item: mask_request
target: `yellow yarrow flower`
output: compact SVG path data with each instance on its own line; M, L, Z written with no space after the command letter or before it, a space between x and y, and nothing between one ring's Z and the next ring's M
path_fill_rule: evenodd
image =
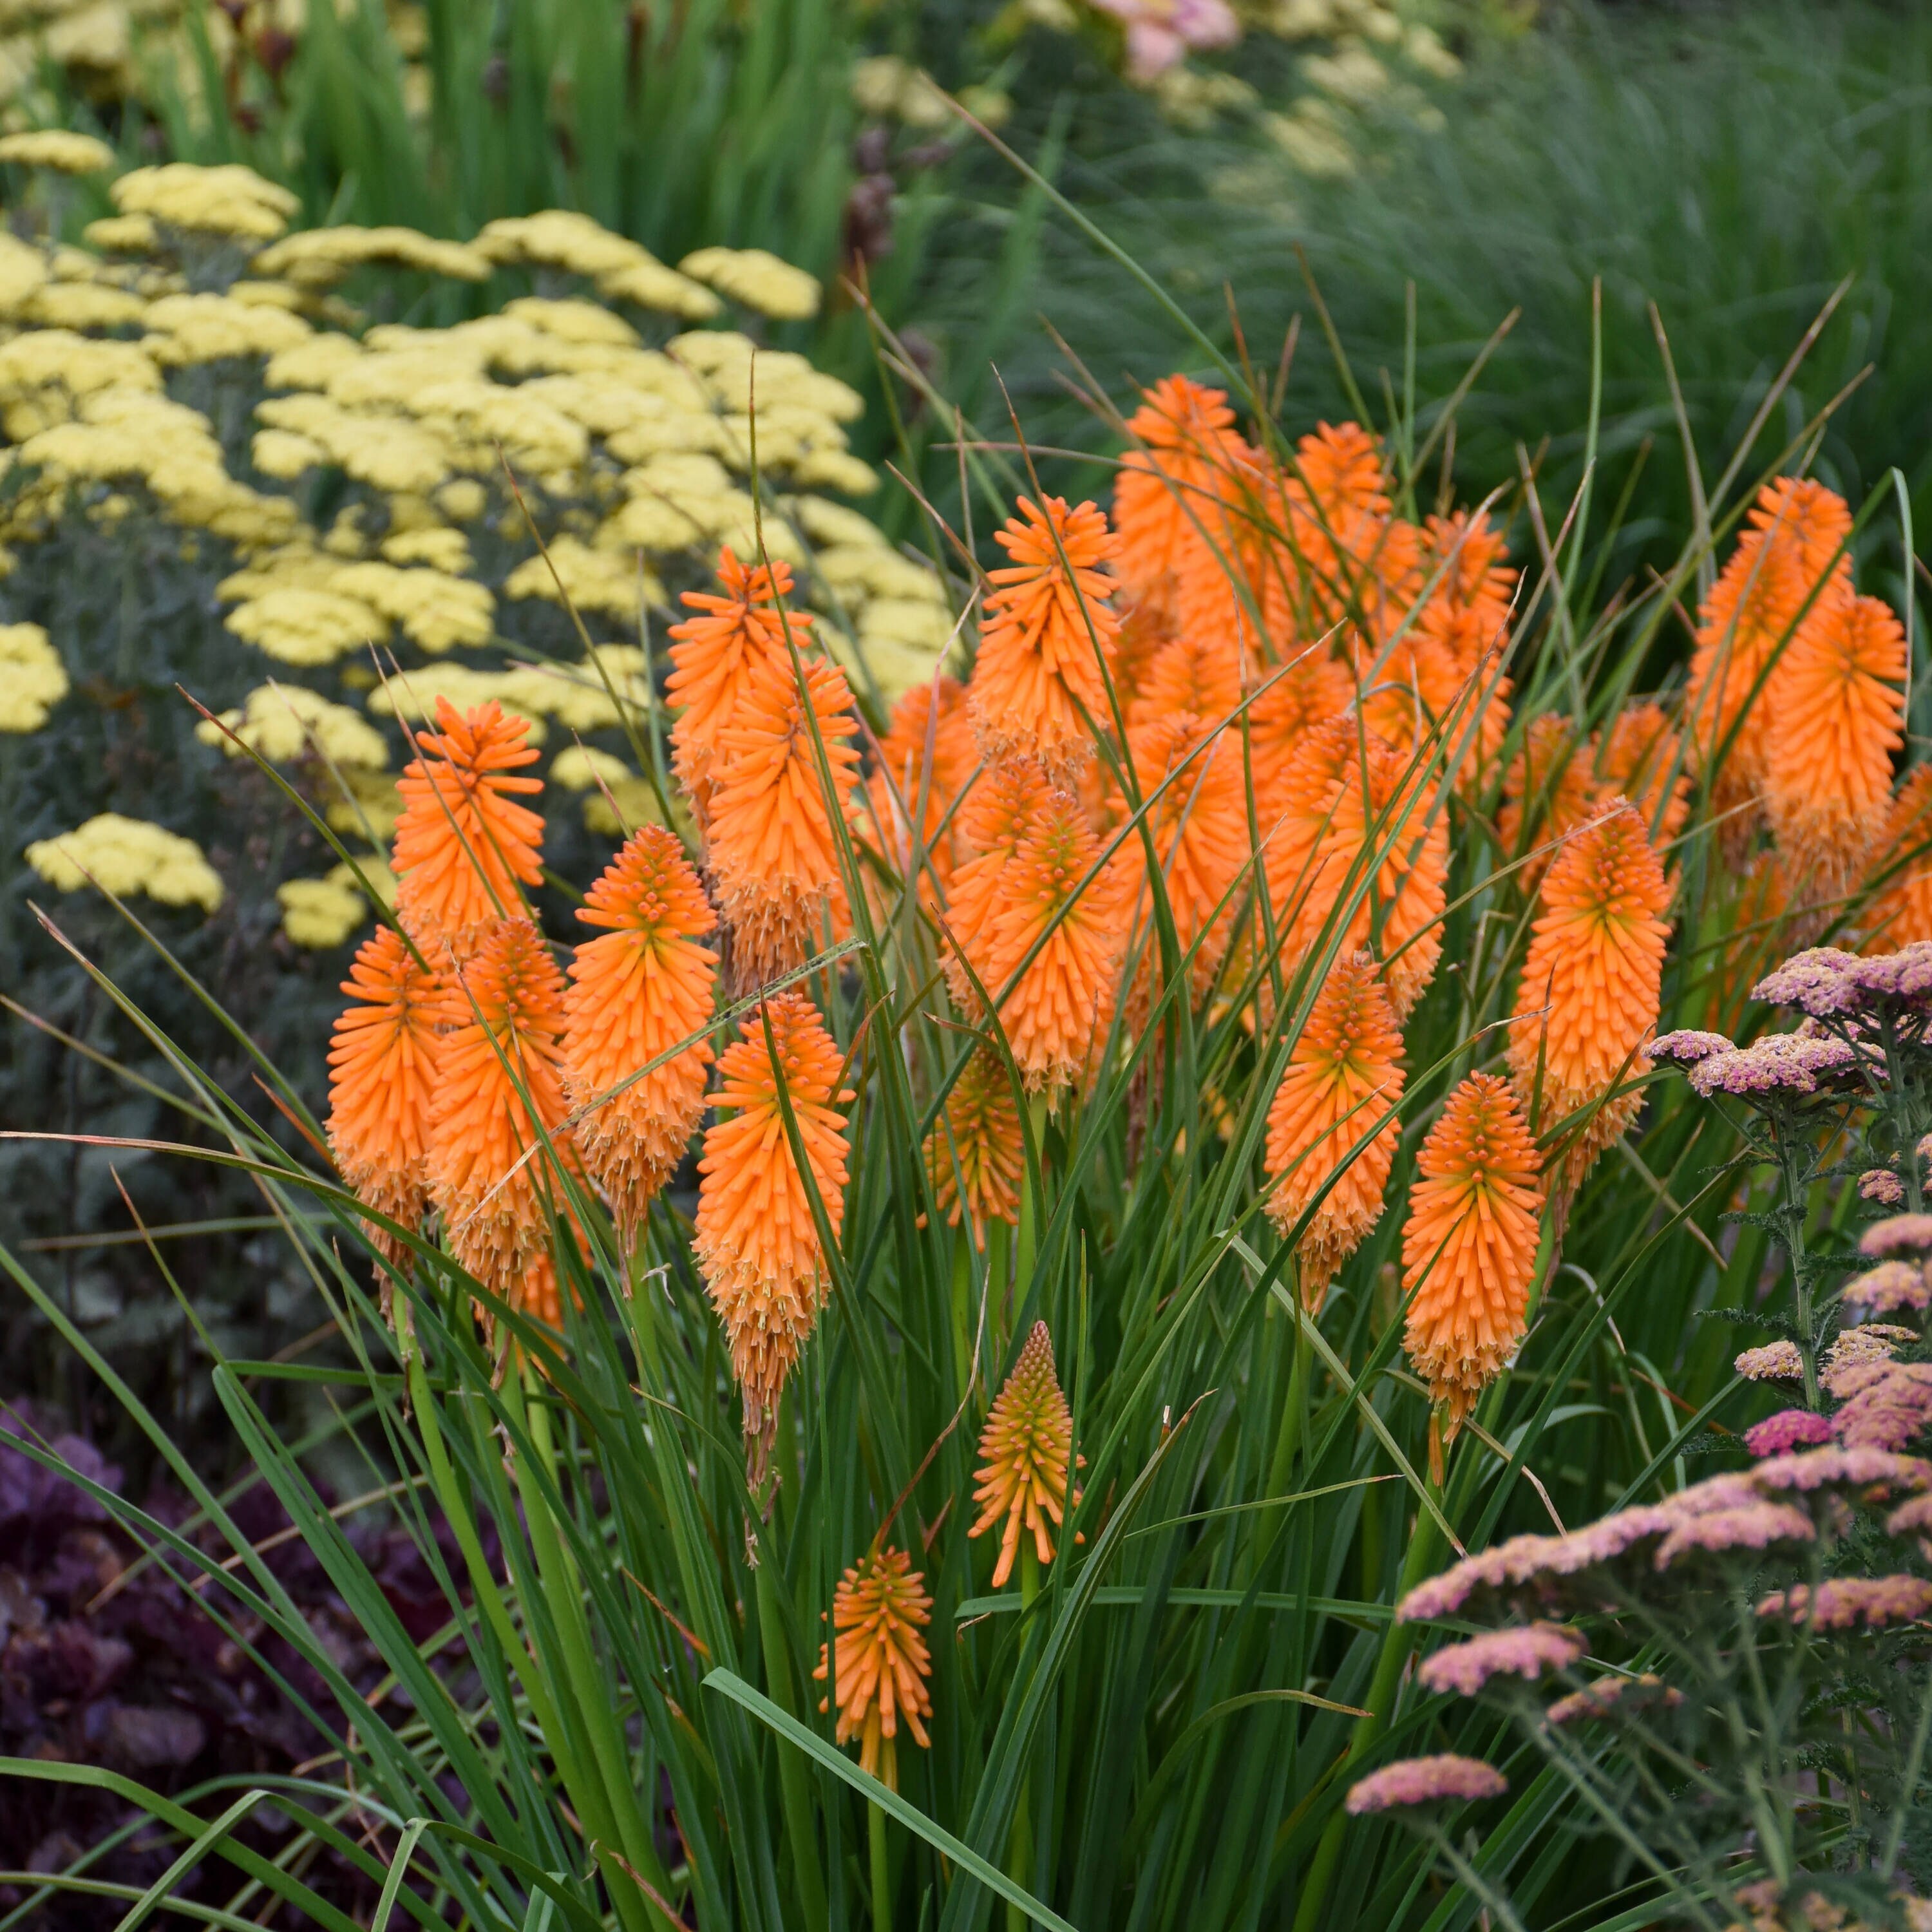
M382 770L388 764L388 747L382 736L358 712L302 686L269 683L250 692L241 707L220 713L220 724L205 719L196 727L197 738L238 758L250 749L273 763L290 763L306 757L317 757L332 765Z
M80 175L100 172L114 164L114 151L104 141L85 134L56 129L19 132L0 137L0 162Z
M221 882L195 842L153 824L110 812L96 815L70 832L28 844L25 855L30 867L58 890L71 892L92 884L118 898L142 893L168 905L198 904L210 913L219 908L224 895Z
M24 734L38 731L45 724L52 707L67 695L70 686L64 665L43 627L30 622L0 626L0 733Z

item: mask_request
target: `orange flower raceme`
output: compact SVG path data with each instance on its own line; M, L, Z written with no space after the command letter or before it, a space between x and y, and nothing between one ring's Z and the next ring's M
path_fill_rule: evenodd
M959 1226L963 1212L976 1246L983 1245L986 1228L993 1221L1016 1223L1024 1161L1021 1122L1011 1084L998 1056L982 1047L973 1054L947 1097L941 1120L926 1142L926 1160L938 1202L946 1211L948 1226Z
M1022 497L1017 517L994 535L1013 562L989 573L980 645L969 693L969 712L982 748L988 757L1030 754L1056 772L1071 773L1084 761L1091 745L1079 706L1100 725L1108 715L1101 662L1113 644L1119 620L1108 603L1114 582L1102 569L1118 549L1102 513L1090 502L1070 510L1063 499L1047 497L1043 508Z
M1544 848L1558 836L1589 818L1597 800L1588 753L1568 718L1555 713L1544 713L1529 720L1521 751L1514 758L1505 778L1497 828L1504 855L1510 860L1528 858L1518 874L1527 886L1539 879L1552 855Z
M897 1790L896 1742L901 1716L920 1745L930 1746L923 1720L932 1714L926 1680L931 1675L931 1659L920 1630L929 1622L932 1600L923 1588L922 1573L913 1570L905 1552L874 1549L847 1570L835 1592L832 1620L836 1635L836 1742L861 1739L860 1767ZM823 1646L814 1680L824 1682L830 1673L830 1661ZM821 1700L819 1709L826 1711L830 1700Z
M560 1040L564 1023L566 981L541 933L528 919L503 920L445 987L440 1014L449 1029L438 1047L428 1166L430 1196L442 1215L446 1249L481 1284L543 1318L556 1319L556 1282L549 1266L553 1213L563 1206L556 1166L542 1144L545 1134L567 1158L556 1133L566 1115Z
M1600 775L1600 795L1625 796L1634 804L1661 850L1676 840L1688 818L1690 780L1683 770L1680 742L1660 706L1650 700L1628 704L1611 724L1606 734L1597 734L1596 766Z
M681 1159L704 1112L705 1078L714 1054L702 1038L640 1078L632 1077L704 1026L712 1012L717 956L696 942L714 928L715 916L675 836L662 826L646 824L634 834L591 889L578 919L606 934L579 946L570 968L564 1050L566 1091L573 1111L601 1102L579 1121L576 1138L587 1168L608 1196L626 1249L634 1248L652 1199Z
M439 732L422 731L416 736L418 756L406 767L398 787L404 806L395 832L393 859L397 878L396 908L398 920L434 962L448 949L463 957L496 920L523 911L522 886L540 882L543 820L515 798L541 791L541 780L514 775L539 757L526 742L528 725L492 700L464 714L440 696L436 702Z
M1216 726L1232 716L1240 700L1240 664L1233 647L1226 639L1208 640L1190 634L1163 646L1152 660L1129 716L1130 727L1177 712L1186 712Z
M1256 825L1264 839L1288 806L1286 783L1292 760L1303 738L1316 726L1341 716L1354 698L1354 686L1347 669L1320 646L1305 646L1292 653L1282 668L1271 670L1246 713Z
M1109 863L1088 881L1101 847L1078 802L1070 794L1054 790L1000 876L999 901L986 944L982 981L995 1000L1011 1052L1030 1092L1059 1089L1083 1079L1115 1013L1128 914L1120 868ZM1022 962L1044 934L1044 940L1022 973Z
M1850 884L1883 825L1890 806L1892 755L1904 743L1906 662L1904 630L1890 608L1879 598L1848 595L1832 598L1806 617L1774 670L1765 718L1763 797L1774 835L1793 873L1807 880L1812 898L1834 896Z
M1202 526L1214 527L1226 484L1225 473L1237 440L1226 393L1178 375L1164 379L1143 392L1143 401L1126 425L1140 446L1124 458L1114 488L1114 519L1121 545L1118 574L1137 599L1162 610L1171 624L1180 578L1188 562L1208 548Z
M386 926L361 946L342 989L352 1001L335 1024L329 1055L332 1106L327 1129L332 1151L346 1184L369 1207L407 1228L419 1224L427 1202L427 1164L440 1000L434 977L415 960L400 934ZM385 1229L364 1223L372 1245L394 1265L407 1267L410 1251ZM386 1303L390 1286L386 1273L381 1278Z
M969 1010L976 1003L970 980L962 964L962 955L990 992L995 989L986 976L994 931L1005 894L1002 883L1007 868L1040 820L1052 789L1036 762L1016 758L995 764L985 773L960 814L960 841L964 854L950 884L946 919L953 943L948 950L946 970L956 1002Z
M666 688L670 702L683 709L672 731L674 769L703 824L709 808L710 766L719 732L734 720L748 683L763 665L790 668L788 640L802 650L809 641L810 615L776 605L793 589L790 566L783 562L747 568L727 546L721 552L718 574L724 595L686 591L682 600L700 614L670 628L672 670Z
M1268 1199L1268 1212L1284 1234L1328 1187L1296 1246L1302 1297L1311 1312L1319 1312L1330 1282L1378 1220L1400 1128L1392 1112L1404 1087L1400 1034L1371 955L1360 950L1337 960L1315 999L1269 1111L1266 1160L1268 1177L1278 1183Z
M740 1038L722 1055L715 1101L723 1117L705 1134L694 1249L730 1349L743 1398L745 1429L755 1479L761 1478L776 1426L778 1402L784 1382L816 1322L826 1287L826 1262L808 1193L787 1134L781 1083L832 1238L842 1228L848 1148L841 1108L855 1096L837 1087L842 1062L838 1047L803 994L790 990L772 997L742 1022Z
M755 984L803 963L822 942L828 917L836 932L848 917L834 818L850 818L860 754L846 740L853 728L850 693L842 670L820 658L802 666L810 716L790 660L766 663L744 685L732 718L716 732L711 767L708 855L722 914L733 930L734 970L741 984ZM820 762L820 747L832 782L829 801Z
M1670 928L1663 916L1672 896L1657 854L1635 810L1618 798L1594 824L1570 836L1552 863L1540 889L1541 907L1520 980L1508 1054L1516 1092L1532 1120L1546 1127L1593 1107L1595 1112L1569 1144L1563 1165L1565 1184L1573 1190L1598 1156L1634 1122L1643 1097L1634 1091L1604 1103L1613 1088L1649 1070L1652 1064L1642 1049L1658 1020L1662 964Z
M1918 766L1906 776L1898 790L1870 866L1870 874L1878 888L1861 920L1866 951L1886 952L1932 938L1932 764Z
M1428 1382L1433 1400L1445 1407L1452 1435L1481 1391L1511 1359L1523 1334L1544 1196L1534 1146L1505 1082L1492 1076L1472 1074L1455 1090L1420 1150L1403 1235L1403 1286L1412 1295L1404 1346L1416 1372Z
M910 827L916 819L920 825L920 854L943 890L962 854L958 802L973 776L978 756L967 714L966 692L956 680L942 676L934 684L915 686L898 700L880 748L882 776L868 784L882 850L898 872L913 856Z
M1002 1538L992 1582L997 1589L1011 1574L1023 1533L1031 1536L1038 1562L1049 1564L1055 1553L1048 1524L1064 1524L1070 1470L1074 1466L1072 1415L1057 1377L1050 1334L1044 1322L1036 1322L1016 1364L988 1412L980 1440L974 1500L981 1513L968 1533L973 1538L998 1527Z
M1850 560L1835 554L1851 531L1850 514L1843 500L1816 482L1780 477L1765 487L1748 514L1748 526L1701 608L1684 712L1695 758L1707 768L1721 762L1713 799L1719 812L1730 811L1755 796L1765 779L1770 705L1761 679L1816 589L1814 610L1850 587Z

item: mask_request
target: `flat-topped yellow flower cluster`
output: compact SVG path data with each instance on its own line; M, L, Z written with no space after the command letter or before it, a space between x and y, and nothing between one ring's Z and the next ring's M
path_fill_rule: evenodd
M841 498L871 494L878 478L849 446L862 399L799 354L766 349L728 324L732 306L779 320L812 314L820 296L812 278L762 251L701 248L674 268L583 216L558 210L492 222L467 242L392 227L292 230L296 198L244 167L172 164L126 172L109 185L116 214L88 225L86 248L0 238L0 722L13 732L58 731L102 667L99 616L74 621L90 580L151 553L188 580L164 630L139 611L124 616L112 682L184 683L214 715L196 731L203 745L294 767L338 830L380 844L392 830L402 734L447 696L465 708L493 699L557 737L558 786L603 837L657 806L622 723L655 702L641 627L710 572L722 548L785 560L857 684L889 703L930 676L953 631L945 585ZM300 944L334 944L352 889L318 880L283 898L285 930ZM103 143L34 134L0 142L0 162L80 172L112 164Z

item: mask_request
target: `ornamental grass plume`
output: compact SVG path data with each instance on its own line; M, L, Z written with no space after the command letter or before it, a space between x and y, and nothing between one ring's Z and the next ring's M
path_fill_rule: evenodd
M1788 868L1805 881L1808 898L1834 898L1850 885L1886 823L1891 805L1892 757L1904 744L1906 657L1904 628L1888 606L1876 598L1845 595L1822 601L1798 627L1773 674L1764 724L1763 799L1767 818Z
M989 1410L980 1438L974 1500L981 1512L968 1534L974 1539L997 1527L1002 1538L992 1581L994 1588L1002 1588L1011 1574L1023 1534L1032 1537L1034 1555L1042 1566L1052 1562L1055 1552L1049 1525L1064 1525L1070 1470L1078 1464L1073 1454L1072 1414L1057 1377L1050 1333L1044 1321L1036 1321L1016 1364Z
M1523 1334L1544 1197L1535 1146L1504 1082L1490 1074L1469 1075L1453 1093L1420 1150L1403 1235L1403 1287L1412 1296L1403 1342L1412 1364L1444 1411L1452 1438L1480 1394L1512 1358Z
M1399 1023L1405 1019L1430 983L1440 958L1449 855L1446 816L1416 760L1408 759L1347 716L1313 728L1296 750L1283 782L1283 813L1264 850L1270 896L1290 957L1298 959L1330 938L1346 950L1372 943L1383 963L1387 992ZM1340 917L1340 932L1327 930Z
M832 1618L837 1646L836 1679L831 1688L838 1707L834 1737L842 1745L856 1737L861 1741L860 1767L897 1790L896 1738L902 1716L920 1746L930 1748L924 1721L932 1712L927 1682L932 1670L930 1654L920 1630L930 1621L932 1599L905 1551L874 1548L847 1569L835 1591ZM814 1679L824 1682L831 1673L827 1647L823 1646ZM828 1710L830 1698L819 1703L820 1712Z
M589 1172L606 1194L626 1252L634 1250L652 1200L680 1161L704 1113L706 1076L714 1056L709 1041L701 1037L647 1072L641 1070L704 1028L713 1011L718 956L698 942L716 928L716 916L676 836L662 826L645 825L634 833L590 890L578 919L604 934L578 946L570 966L564 1048L565 1090L572 1110L580 1112L575 1138Z
M708 820L710 769L719 732L734 720L748 686L762 665L789 669L788 640L802 650L809 640L810 614L778 605L792 590L791 569L783 560L747 567L727 545L721 551L717 571L723 594L686 591L681 600L697 614L670 628L672 668L665 686L669 702L682 709L671 731L674 768L702 826Z
M1754 800L1766 779L1771 706L1762 680L1815 590L1817 609L1836 592L1850 591L1850 566L1840 547L1849 539L1852 521L1844 500L1815 482L1780 477L1764 487L1748 515L1748 526L1700 608L1684 711L1694 758L1714 774L1714 806L1720 814ZM1749 827L1741 815L1737 836Z
M1268 1114L1265 1171L1274 1186L1267 1200L1268 1213L1284 1237L1320 1196L1296 1247L1301 1296L1310 1313L1318 1313L1333 1276L1378 1220L1400 1128L1394 1112L1405 1087L1401 1036L1372 956L1361 950L1336 960L1294 1045Z
M1932 938L1932 763L1914 768L1901 780L1892 800L1886 820L1876 843L1868 870L1877 890L1859 917L1864 951L1881 953Z
M400 933L386 926L360 946L341 989L351 1000L335 1024L329 1053L331 1108L326 1129L332 1152L344 1182L367 1206L406 1228L419 1225L428 1202L427 1162L440 998L434 975L414 957ZM411 1258L407 1246L385 1228L364 1222L371 1245L392 1264L406 1269ZM390 1280L380 1276L386 1312Z
M1112 862L1095 869L1101 845L1078 800L1070 793L1050 790L1032 826L1001 871L980 974L1029 1093L1049 1092L1082 1082L1115 1016L1129 912L1122 869Z
M982 752L989 758L1033 755L1055 774L1071 775L1085 761L1092 743L1081 710L1100 724L1108 710L1101 664L1115 638L1119 620L1109 604L1114 581L1102 570L1119 550L1103 513L1090 501L1070 510L1063 499L1048 496L1042 507L1022 496L1019 512L994 536L1013 562L989 573L979 650L968 694L970 714Z
M437 1046L427 1168L430 1198L442 1214L446 1248L478 1282L516 1307L554 1321L558 1315L550 1252L557 1168L542 1145L547 1136L559 1157L571 1157L560 1132L566 1114L560 1040L565 1023L566 982L546 940L527 918L500 920L469 959L445 981L439 1016L448 1029Z
M1179 581L1187 561L1208 545L1202 529L1220 502L1230 452L1238 442L1226 394L1175 374L1143 391L1142 404L1126 421L1126 430L1140 445L1124 456L1114 488L1114 520L1120 547L1116 571L1123 584L1144 610L1158 611L1166 628L1175 625Z
M1522 970L1507 1053L1513 1084L1533 1127L1589 1113L1569 1140L1562 1167L1564 1187L1574 1191L1598 1156L1634 1123L1643 1102L1640 1090L1610 1097L1614 1088L1651 1070L1643 1048L1658 1021L1671 892L1642 820L1625 800L1616 800L1598 820L1567 841L1544 878L1531 944Z
M926 1142L926 1157L938 1204L946 1212L948 1226L958 1226L964 1216L976 1247L983 1247L986 1228L994 1220L1013 1226L1018 1220L1020 1186L1024 1172L1024 1150L1018 1106L1006 1069L994 1052L983 1046L973 1053L947 1097L941 1118Z
M398 786L404 807L396 828L392 863L398 879L395 908L399 922L432 960L447 952L460 960L495 928L496 922L524 911L523 887L541 882L543 820L515 798L541 792L542 780L514 775L540 756L526 742L528 722L490 700L464 713L440 695L435 706L439 731L417 734L418 757L406 767Z
M814 1324L826 1289L826 1262L808 1192L785 1124L786 1103L831 1236L836 1240L842 1226L848 1146L841 1108L856 1096L838 1087L842 1060L837 1045L806 996L794 989L772 996L741 1022L741 1037L721 1056L714 1101L722 1116L705 1135L693 1248L727 1339L742 1396L745 1432L754 1481L761 1480L776 1428L778 1403L784 1381Z
M969 1011L976 1004L965 961L991 992L986 969L996 919L1004 900L1003 880L1006 869L1042 818L1053 789L1036 760L1012 758L988 766L960 812L961 859L950 885L945 917L950 938L946 968L955 1000Z
M781 658L765 662L745 682L732 718L717 730L711 756L707 856L722 916L731 929L734 973L740 986L755 985L803 964L824 937L828 920L835 933L850 919L834 820L850 820L860 753L847 740L853 728L851 694L843 671L822 658L799 665Z

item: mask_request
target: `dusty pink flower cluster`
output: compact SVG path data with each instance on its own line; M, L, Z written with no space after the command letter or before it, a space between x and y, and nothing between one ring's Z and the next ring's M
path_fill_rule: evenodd
M1418 1675L1426 1689L1473 1696L1493 1676L1514 1676L1534 1681L1545 1672L1564 1670L1582 1655L1586 1646L1580 1633L1562 1625L1542 1621L1498 1630L1437 1651L1420 1665Z
M1880 1259L1909 1255L1924 1256L1932 1250L1932 1214L1918 1213L1893 1216L1872 1224L1860 1235L1859 1252L1868 1258Z
M1832 1431L1848 1448L1899 1453L1932 1426L1932 1364L1897 1364L1882 1360L1849 1370L1835 1378L1834 1392L1844 1403L1831 1420Z
M1906 1574L1881 1577L1838 1579L1825 1581L1815 1591L1804 1583L1768 1594L1756 1606L1760 1618L1781 1616L1822 1629L1850 1629L1862 1624L1869 1629L1922 1620L1932 1608L1932 1582Z
M1753 997L1770 1004L1793 1007L1816 1020L1862 1013L1886 1006L1916 1006L1932 996L1932 944L1918 941L1892 953L1864 957L1831 947L1815 948L1797 954L1769 974L1753 990Z
M1582 1718L1604 1716L1617 1711L1634 1711L1660 1706L1669 1709L1682 1706L1683 1693L1665 1684L1654 1674L1646 1672L1634 1678L1604 1678L1552 1703L1544 1714L1550 1724L1565 1724Z
M1886 1168L1876 1168L1862 1174L1858 1184L1858 1196L1864 1200L1881 1205L1897 1206L1906 1198L1904 1184L1898 1174Z
M1758 1423L1744 1433L1745 1445L1753 1456L1760 1458L1784 1454L1798 1448L1817 1446L1831 1439L1833 1432L1832 1420L1818 1412L1787 1408Z
M1734 1369L1740 1376L1751 1381L1801 1380L1803 1374L1803 1360L1796 1343L1785 1338L1771 1343L1742 1352L1734 1360Z
M1508 1781L1499 1772L1480 1760L1453 1754L1398 1760L1354 1784L1348 1793L1344 1808L1351 1816L1448 1800L1472 1800L1499 1796L1508 1790Z
M1807 1095L1817 1091L1820 1082L1852 1070L1859 1061L1858 1051L1844 1040L1776 1034L1748 1045L1701 1058L1691 1068L1689 1076L1693 1090L1706 1098L1719 1092L1744 1098L1773 1094Z
M1907 1311L1923 1313L1932 1298L1932 1288L1923 1266L1902 1260L1886 1260L1852 1280L1844 1289L1844 1300L1846 1306L1869 1316Z

